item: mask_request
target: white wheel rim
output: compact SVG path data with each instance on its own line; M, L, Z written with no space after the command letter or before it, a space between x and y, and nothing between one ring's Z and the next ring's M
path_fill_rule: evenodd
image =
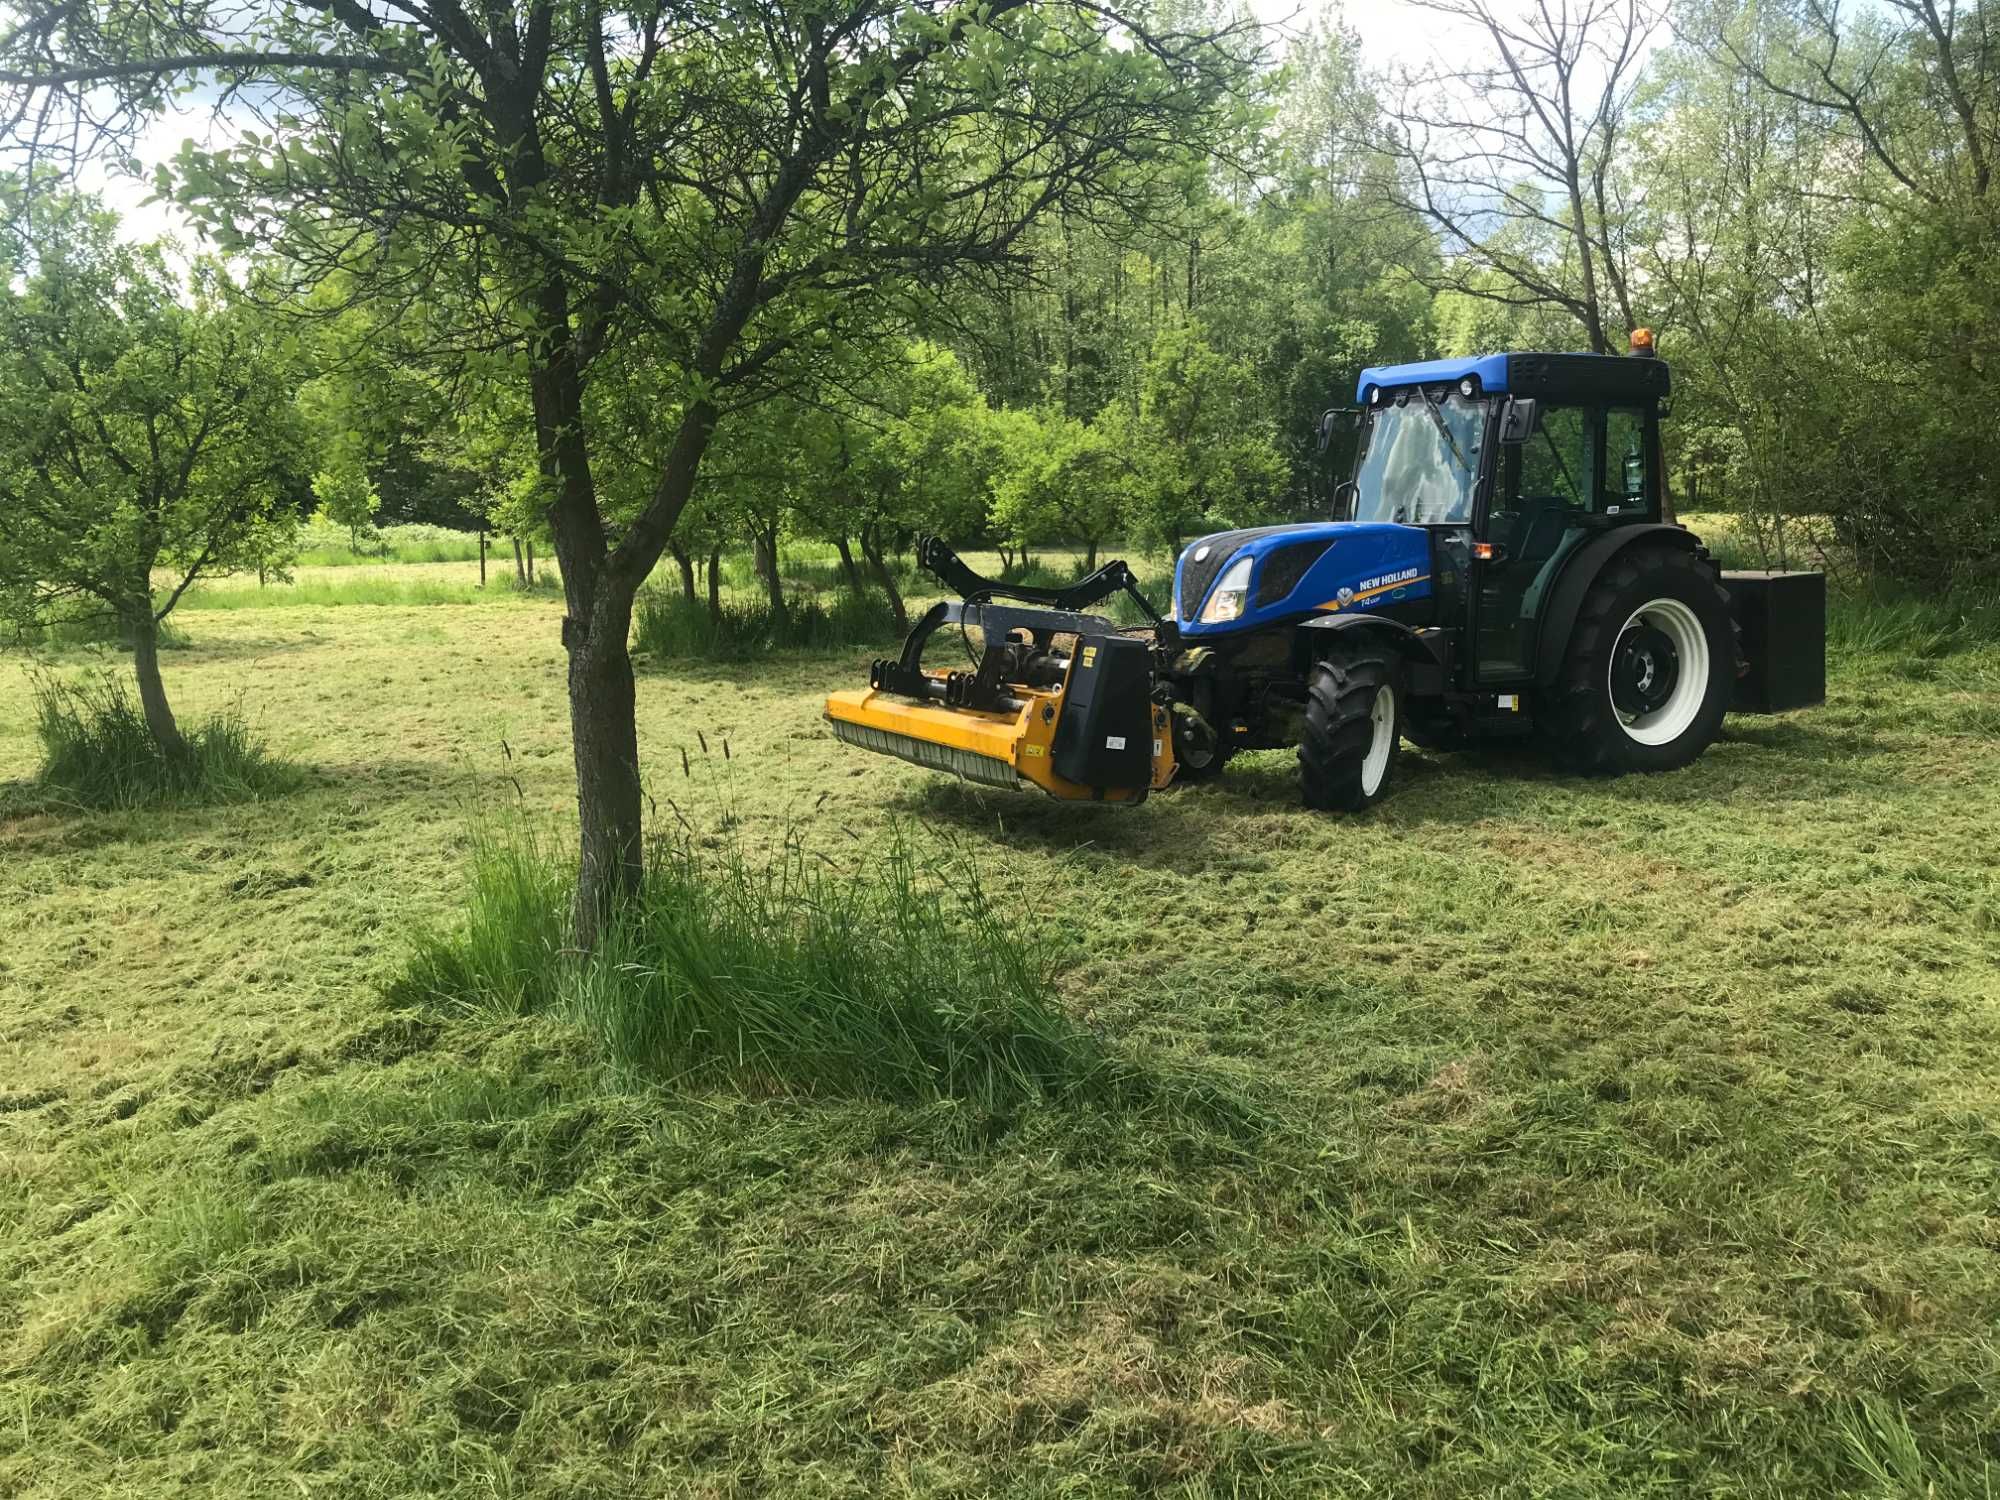
M1606 679L1607 700L1612 704L1614 716L1625 734L1636 743L1652 746L1668 744L1687 731L1699 712L1710 680L1710 651L1706 633L1692 609L1680 600L1660 597L1635 609L1615 636ZM1678 673L1666 701L1646 712L1628 713L1617 708L1613 682L1620 656L1620 645L1631 631L1648 627L1666 638L1677 660L1672 667Z
M1395 742L1395 703L1393 689L1385 683L1377 690L1370 716L1372 735L1370 746L1362 764L1361 781L1364 795L1373 796L1380 788L1386 775L1390 754Z

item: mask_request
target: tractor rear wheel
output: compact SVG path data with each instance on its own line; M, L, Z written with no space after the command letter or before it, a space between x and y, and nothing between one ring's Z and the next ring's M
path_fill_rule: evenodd
M1690 764L1716 739L1729 703L1737 660L1736 633L1726 598L1706 564L1689 551L1661 546L1642 546L1613 557L1584 598L1556 680L1537 715L1542 736L1562 765L1583 773L1658 772Z
M1298 753L1304 801L1309 808L1331 811L1361 811L1380 799L1386 790L1399 748L1402 725L1402 681L1396 657L1380 648L1360 645L1332 652L1314 666L1309 677L1306 722Z

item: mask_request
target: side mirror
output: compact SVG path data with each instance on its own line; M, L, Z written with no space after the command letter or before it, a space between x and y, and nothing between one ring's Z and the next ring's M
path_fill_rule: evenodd
M1502 413L1499 437L1500 443L1518 445L1526 442L1534 431L1538 414L1538 403L1535 399L1515 397L1509 399Z
M1358 408L1334 408L1324 412L1319 422L1317 448L1323 454L1329 447L1342 417L1352 426L1361 415Z

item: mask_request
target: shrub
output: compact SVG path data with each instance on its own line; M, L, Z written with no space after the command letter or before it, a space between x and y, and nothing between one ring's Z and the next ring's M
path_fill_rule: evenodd
M621 1066L681 1083L733 1082L756 1089L909 1098L956 1097L990 1104L1016 1098L1122 1089L1132 1077L1093 1036L1065 1016L1053 999L1049 972L1034 950L1005 930L970 864L961 858L922 859L901 837L859 870L838 869L789 840L782 855L760 868L740 853L703 853L687 840L655 846L644 889L586 956L568 946L573 864L519 831L476 845L466 926L455 935L424 938L391 993L400 1002L446 1001L510 1014L559 1013L586 1025Z
M635 639L636 648L662 658L731 659L773 650L829 650L894 642L894 619L886 600L874 594L857 595L845 589L824 598L814 595L790 600L781 616L764 603L728 602L713 616L704 601L657 587L641 594L636 608Z
M34 683L38 733L45 757L37 785L62 801L93 808L114 809L177 801L240 801L288 790L297 782L296 770L271 759L236 712L219 713L182 730L187 753L169 757L154 738L125 680L102 672L70 684L45 676Z

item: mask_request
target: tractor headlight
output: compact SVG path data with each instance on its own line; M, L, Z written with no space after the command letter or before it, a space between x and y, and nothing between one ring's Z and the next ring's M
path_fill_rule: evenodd
M1243 614L1253 565L1251 557L1243 557L1225 570L1201 611L1200 619L1201 623L1221 623L1237 619Z

